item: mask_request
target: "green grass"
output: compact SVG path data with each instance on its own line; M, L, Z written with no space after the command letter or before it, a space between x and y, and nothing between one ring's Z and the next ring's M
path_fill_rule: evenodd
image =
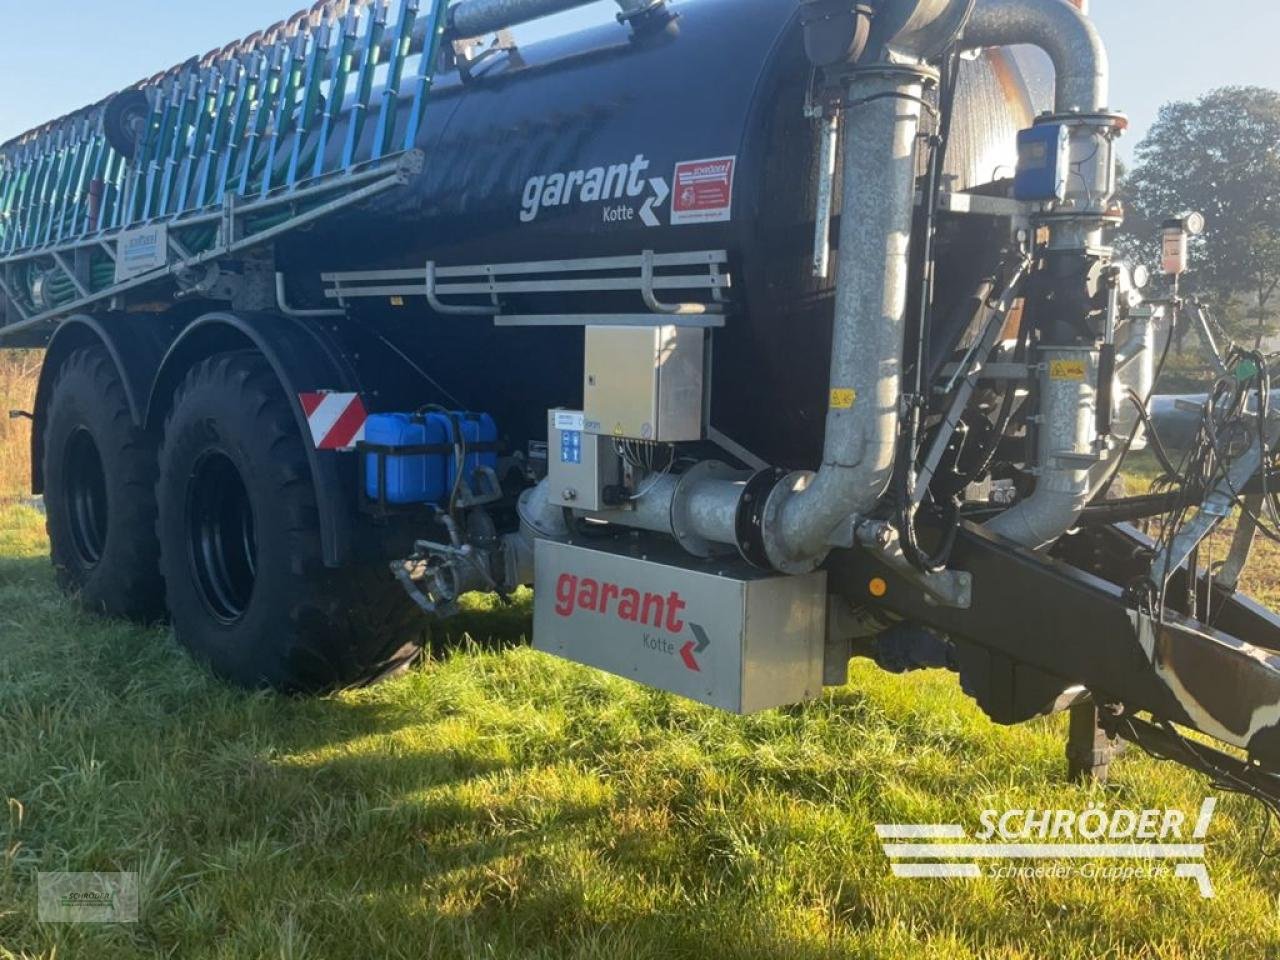
M0 350L0 504L15 499L30 489L30 422L24 419L10 420L8 415L11 410L32 410L41 356L37 351Z
M1064 782L1062 718L1008 730L990 725L945 673L896 678L856 665L851 684L806 707L737 719L515 647L488 649L472 644L375 689L313 701L233 693L192 666L164 629L146 630L86 618L62 600L52 584L40 517L25 508L0 510L0 958L443 958L998 957L1262 957L1280 952L1279 883L1257 805L1225 796L1209 838L1208 863L1219 895L1205 902L1185 879L1113 883L1092 880L909 881L892 879L873 832L876 822L957 821L972 826L987 807L1197 806L1210 789L1203 777L1131 753L1116 765L1110 787L1077 787ZM143 890L142 922L132 926L42 925L34 918L36 870L138 871ZM522 616L488 617L478 609L467 623L476 639L528 629Z

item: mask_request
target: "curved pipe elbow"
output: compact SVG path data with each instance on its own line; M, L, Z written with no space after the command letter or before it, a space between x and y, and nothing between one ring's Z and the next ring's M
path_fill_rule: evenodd
M1039 490L1028 499L1016 505L986 525L986 529L1031 550L1040 550L1051 545L1076 524L1089 501L1087 481L1083 487L1069 480L1067 485L1054 484L1043 490Z
M849 521L866 516L878 503L891 483L895 458L894 443L872 440L862 461L853 467L827 462L817 474L799 476L792 485L784 484L775 489L766 515L776 533L766 539L774 564L782 569L820 564L835 545L848 545L848 537L841 537L841 527Z
M1090 19L1072 5L1061 0L979 0L963 34L963 42L969 47L987 47L1029 44L1040 48L1050 57L1056 72L1056 112L1096 113L1108 108L1110 75L1108 54L1100 34Z

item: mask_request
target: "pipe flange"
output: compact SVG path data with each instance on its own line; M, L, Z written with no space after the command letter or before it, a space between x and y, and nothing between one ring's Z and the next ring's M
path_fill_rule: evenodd
M763 528L766 505L771 496L771 492L786 475L785 471L777 468L768 468L754 474L747 482L738 506L735 522L735 530L738 549L743 559L753 566L762 569L772 569L764 539Z
M1037 116L1033 122L1033 126L1056 125L1079 126L1098 126L1110 128L1119 132L1127 130L1130 125L1129 115L1119 111L1101 110L1093 112L1070 111L1066 112L1046 112Z
M817 569L826 560L826 552L816 556L805 558L796 558L788 555L778 535L781 525L781 514L786 503L791 497L808 489L816 474L810 471L799 471L785 475L774 485L765 503L760 523L761 537L769 567L790 575L805 575Z
M743 473L719 461L701 461L681 476L671 500L671 527L673 535L682 548L693 556L706 560L724 549L723 545L716 544L693 533L693 524L688 513L689 492L702 481L733 481L741 478Z
M840 73L841 83L850 84L856 81L874 77L894 81L918 81L924 84L936 83L940 78L940 70L926 63L873 62L857 64Z

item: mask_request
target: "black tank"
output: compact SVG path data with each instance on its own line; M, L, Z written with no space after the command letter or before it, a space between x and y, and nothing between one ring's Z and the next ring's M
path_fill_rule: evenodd
M279 252L290 273L314 279L320 271L504 262L714 249L728 250L735 285L726 326L713 334L712 425L772 463L793 467L813 466L820 456L825 413L834 281L817 282L811 275L817 132L803 110L811 77L793 3L776 0L690 0L673 5L680 18L664 32L636 38L622 25L607 25L497 55L466 80L456 75L438 78L419 143L426 156L426 170L408 186L288 241ZM545 409L582 404L582 329L497 329L486 319L433 316L423 301L410 300L402 309L367 301L358 314L379 336L348 330L379 407L390 410L439 400L493 413L513 447L545 435ZM1031 124L1037 105L1015 60L994 50L964 64L948 166L955 188L975 187L1012 174L1016 131ZM992 225L943 224L938 288L939 315L960 302L998 258L1000 237ZM417 376L379 337L413 357L434 383Z

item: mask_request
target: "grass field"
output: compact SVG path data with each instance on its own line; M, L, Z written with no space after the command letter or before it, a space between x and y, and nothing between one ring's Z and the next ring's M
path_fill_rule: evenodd
M41 354L35 351L0 351L0 502L26 490L29 480L29 463L30 423L24 419L10 420L8 415L11 410L32 410Z
M1198 775L1130 753L1116 765L1110 786L1082 788L1065 782L1061 717L1009 730L991 725L946 673L891 677L855 663L851 684L806 707L738 719L555 661L511 643L527 631L528 597L514 609L472 611L454 652L379 688L311 701L230 692L191 664L164 629L146 630L83 617L55 592L40 515L11 504L0 514L0 958L143 958L582 958L1037 957L1248 958L1280 955L1280 882L1259 806L1225 795L1207 842L1216 899L1202 900L1189 880L894 880L874 834L877 822L960 822L974 829L981 809L1015 807L1197 807L1212 788ZM37 922L34 876L38 870L137 871L144 891L141 923L127 926L51 925ZM1276 551L1266 551L1251 584L1277 602Z
M1280 886L1258 806L1225 796L1209 837L1208 861L1218 896L1206 902L1187 880L893 880L873 833L877 821L975 823L985 807L1197 806L1210 789L1202 777L1131 753L1118 764L1110 787L1081 788L1064 782L1060 718L1010 730L991 726L945 673L895 678L855 665L852 683L810 706L739 720L527 651L467 645L382 687L309 702L227 691L191 665L167 633L87 619L65 603L51 584L40 515L10 506L0 517L0 802L0 957L97 958L750 957L1264 957L1280 952ZM143 882L142 922L134 926L45 925L35 921L35 871L138 871ZM526 609L470 617L475 637L519 635Z

